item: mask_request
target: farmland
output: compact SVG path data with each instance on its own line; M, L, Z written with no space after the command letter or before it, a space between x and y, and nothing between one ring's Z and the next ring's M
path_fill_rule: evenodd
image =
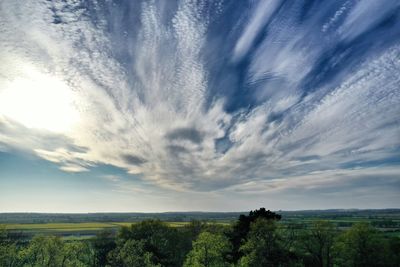
M61 236L67 239L80 239L89 238L93 236L97 233L103 230L108 230L112 232L116 232L120 227L125 226L129 226L138 222L86 222L84 223L56 223L14 224L4 224L0 225L0 227L4 227L8 231L15 233L19 233L29 238L31 236L39 234L50 235L54 235ZM180 227L189 223L185 222L169 222L168 225L172 227Z
M181 227L193 220L199 220L214 223L228 225L238 217L240 213L214 213L180 212L178 213L159 213L149 214L145 213L91 214L47 214L31 213L27 214L15 213L0 214L0 227L3 227L10 232L23 235L28 238L34 235L40 234L61 236L66 239L83 239L92 237L102 230L107 230L115 233L119 228L140 222L147 219L155 219L167 222L170 227ZM346 229L358 222L367 222L387 235L396 236L400 236L400 210L324 210L322 211L283 211L277 212L282 215L282 227L294 225L303 229L310 228L314 221L324 220L329 221L339 229Z

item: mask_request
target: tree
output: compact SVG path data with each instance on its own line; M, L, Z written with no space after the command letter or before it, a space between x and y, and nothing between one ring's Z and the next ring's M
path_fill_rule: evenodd
M232 252L231 254L232 260L235 264L239 259L244 254L239 250L241 245L246 241L247 235L249 232L251 223L255 222L257 219L262 218L266 220L274 221L278 221L281 219L281 215L275 213L265 209L266 208L261 208L258 210L250 211L248 216L244 215L240 215L240 216L237 222L234 226L231 235L230 233L230 238L232 245Z
M43 236L39 235L34 237L26 248L20 251L21 265L26 266L42 266L55 267L62 266L62 257L63 243L59 237L51 236Z
M335 250L337 255L335 262L337 266L362 267L370 267L389 266L386 262L387 258L385 254L385 243L379 232L370 225L366 223L358 223L353 225L350 229L343 233L338 239L338 241L335 245Z
M202 232L198 237L196 241L193 242L193 249L189 253L184 264L185 267L218 267L229 266L225 259L226 254L230 251L230 245L228 239L224 236L220 234L214 234L207 232Z
M132 225L128 228L126 227L121 230L118 235L117 242L120 250L128 240L144 241L144 251L152 254L155 264L160 264L163 266L177 266L181 265L185 256L181 253L182 249L182 242L179 233L176 229L170 227L165 223L158 220L148 220Z
M0 266L9 266L7 267L17 266L17 249L16 244L9 239L9 235L4 226L0 226Z
M184 230L187 232L190 237L190 238L193 242L207 225L207 224L208 223L197 220L192 220L189 224L185 225L183 229Z
M387 241L388 244L386 254L387 252L388 266L389 267L396 267L400 266L400 238L396 236L394 237L390 237Z
M121 249L115 249L109 254L111 266L130 267L161 267L161 264L154 264L154 255L150 252L145 251L145 242L142 240L138 241L138 240L131 239L126 241Z
M94 251L92 250L87 242L79 241L68 241L70 242L65 242L63 247L62 254L61 267L68 267L93 266L93 257Z
M331 223L327 221L317 221L312 224L311 229L304 229L300 237L300 241L302 250L304 250L306 266L325 267L333 266L332 255L332 250L334 242L336 231Z
M17 252L17 248L15 244L0 244L0 266L9 266L7 267L17 266L17 258L18 260Z
M109 231L100 231L96 236L96 237L91 240L92 246L94 250L94 265L97 266L106 266L107 263L108 265L107 257L108 253L114 249L115 249L116 245L115 240L113 236L113 233Z
M289 261L288 253L282 244L282 238L277 230L277 225L275 220L269 220L262 218L260 218L251 224L250 230L248 234L246 242L240 247L240 250L243 254L239 262L239 266L248 267L271 266L281 266Z

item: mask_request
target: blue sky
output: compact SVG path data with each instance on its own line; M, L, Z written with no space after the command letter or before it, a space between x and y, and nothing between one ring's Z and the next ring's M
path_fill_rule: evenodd
M3 0L0 7L0 211L86 212L105 211L172 211L199 210L222 211L247 210L264 206L270 209L381 208L399 207L400 194L400 3L396 0L300 1L267 0L239 1L230 0L128 1L15 1Z

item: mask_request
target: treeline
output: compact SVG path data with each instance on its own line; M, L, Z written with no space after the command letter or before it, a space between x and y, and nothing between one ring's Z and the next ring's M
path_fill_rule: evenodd
M93 222L134 222L152 219L157 220L173 222L189 222L193 220L202 220L224 222L235 221L242 212L166 212L162 213L90 213L84 214L62 213L0 213L0 224L31 223L70 223ZM355 210L346 210L335 209L331 210L314 210L292 211L279 211L285 221L309 219L310 218L314 219L318 218L322 220L346 220L350 218L360 220L364 219L381 225L375 225L378 227L399 227L400 215L400 209ZM345 222L347 227L352 222Z
M35 236L28 242L13 239L4 229L0 233L0 266L75 266L168 267L182 266L189 267L228 267L299 266L348 266L363 267L374 266L391 267L400 266L400 239L396 237L387 237L368 223L359 223L346 230L339 230L332 224L327 221L317 221L307 228L297 224L290 225L280 224L281 216L263 208L242 216L232 225L212 224L195 220L182 227L171 227L167 223L157 220L148 220L120 229L116 235L111 232L103 231L92 239L79 241L67 241L55 236Z
M71 223L94 222L136 222L146 220L157 220L173 222L189 222L193 220L231 221L232 220L236 220L241 213L237 212L166 212L164 213L90 213L84 214L62 213L0 213L0 223L4 224L25 223Z

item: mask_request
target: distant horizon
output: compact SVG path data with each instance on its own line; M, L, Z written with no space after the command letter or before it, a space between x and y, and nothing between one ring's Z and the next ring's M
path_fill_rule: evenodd
M3 214L10 214L14 213L15 214L19 213L24 214L24 213L41 214L111 214L115 213L122 214L136 213L143 214L151 214L174 213L244 213L249 212L252 210L230 211L204 211L188 210L186 211L168 211L150 212L128 211L118 212L120 211L112 211L90 212L42 212L28 211L6 212L0 211L0 215ZM291 210L271 209L265 208L274 212L295 212L318 211L372 211L377 210L375 211L382 210L400 210L400 208L340 208L318 209L307 209ZM251 209L254 210L256 209Z

